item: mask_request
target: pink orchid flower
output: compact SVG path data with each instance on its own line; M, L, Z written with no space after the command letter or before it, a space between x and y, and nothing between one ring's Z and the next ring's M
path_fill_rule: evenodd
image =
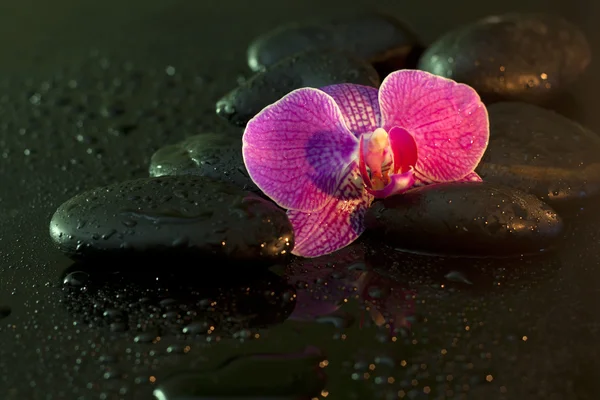
M295 245L292 254L305 257L316 257L333 252L353 242L364 230L364 214L374 199L402 193L414 185L459 181L482 181L474 171L485 151L489 138L489 125L487 111L475 90L466 85L422 71L401 70L388 75L379 88L350 84L331 85L320 89L302 88L291 92L275 103L265 108L248 123L243 136L243 158L250 177L265 194L287 211L295 233Z

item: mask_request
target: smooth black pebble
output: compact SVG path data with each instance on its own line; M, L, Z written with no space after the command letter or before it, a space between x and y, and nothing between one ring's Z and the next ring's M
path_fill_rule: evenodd
M318 88L334 84L345 83L351 83L377 87L380 82L378 74L369 63L347 52L322 50L305 52L291 56L280 61L263 71L257 73L220 99L216 104L216 114L235 125L243 126L253 117L265 107L275 102L293 90L306 87Z
M313 347L308 347L304 352L298 353L262 354L252 354L240 356L226 361L221 367L214 370L179 373L165 379L154 391L154 396L158 399L165 400L194 399L218 399L279 400L287 400L311 398L318 396L326 382L326 376L318 364L326 358L319 350Z
M250 178L245 167L242 155L242 142L239 137L223 134L207 133L189 137L181 142L163 147L154 153L151 159L149 170L149 175L155 177L177 175L191 175L206 176L214 179L232 184L242 189L259 193L260 191Z
M284 211L256 195L206 177L184 176L171 176L155 178L146 178L119 183L85 192L72 198L61 205L54 214L50 223L50 236L63 252L74 258L96 259L105 256L166 256L190 255L198 258L200 267L205 260L220 259L245 262L274 262L285 257L293 247L293 228Z
M482 160L476 170L485 181L503 184L534 194L552 206L557 208L582 205L584 201L600 194L600 137L578 124L555 112L536 106L519 102L503 102L494 104L488 107L490 123L490 142Z
M254 39L248 47L248 65L254 71L260 71L292 55L303 51L321 49L337 49L350 52L371 63L380 73L384 74L409 66L413 58L417 58L422 47L416 35L404 24L391 16L377 13L362 13L322 18L282 25Z
M539 253L550 248L563 232L563 222L554 210L534 196L508 187L488 183L466 182L464 183L447 183L424 186L412 189L402 195L390 197L374 203L367 213L365 221L367 228L377 237L403 250L432 254L468 256L504 256Z
M431 45L424 53L419 62L420 69L470 85L487 101L506 100L518 100L542 104L567 87L580 76L590 63L591 57L590 47L584 34L578 27L560 17L537 13L527 14L511 13L497 16L491 16L446 33Z

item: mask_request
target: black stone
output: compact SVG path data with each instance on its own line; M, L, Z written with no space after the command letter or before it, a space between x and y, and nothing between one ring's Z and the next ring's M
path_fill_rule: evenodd
M243 189L259 193L260 191L250 178L244 164L242 154L242 139L231 135L208 133L190 137L181 142L163 147L152 155L149 170L149 175L155 177L177 175L191 175L206 176L221 181L229 183Z
M321 18L293 23L280 26L254 39L248 47L248 65L254 71L260 71L293 54L309 50L337 49L350 52L371 63L380 73L385 74L391 71L407 67L413 57L422 48L417 37L411 30L398 20L390 16L377 13L364 13Z
M587 67L591 59L591 51L585 36L579 28L557 16L541 14L522 14L512 13L498 16L492 16L464 26L443 35L426 50L419 61L419 69L427 71L465 83L476 89L483 98L489 101L495 101L499 99L512 100L519 100L538 103L547 101L574 81Z
M554 242L563 232L563 222L553 209L532 195L511 188L493 184L469 182L471 183L448 183L425 186L413 189L400 196L393 196L374 203L366 215L365 223L374 235L404 250L433 254L475 256L506 256L538 253L551 248Z
M379 85L379 76L370 64L348 53L336 51L310 51L297 54L280 61L264 71L257 73L218 101L216 105L216 114L236 125L243 126L261 110L295 89L306 87L312 87L317 88L340 83L350 83L366 85L375 87Z
M485 181L508 185L534 194L554 207L559 207L582 204L584 200L597 196L600 192L600 137L596 134L557 113L530 104L515 102L501 102L488 107L490 123L490 143L477 170Z
M60 206L52 218L50 225L50 235L61 250L71 257L93 259L111 256L126 257L190 255L203 261L218 259L243 262L276 261L286 256L293 248L293 230L285 212L273 204L253 194L206 177L177 176L132 180L88 191L72 198Z

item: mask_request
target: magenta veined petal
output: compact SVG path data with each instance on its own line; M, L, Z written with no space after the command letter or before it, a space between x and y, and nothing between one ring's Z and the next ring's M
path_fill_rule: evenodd
M352 84L338 84L324 87L320 89L330 95L335 101L343 114L346 125L350 131L358 137L362 134L372 132L381 125L381 116L378 98L378 89L367 86Z
M482 182L483 180L476 172L472 171L464 177L461 179L457 181L461 182Z
M383 198L388 197L394 195L403 193L409 189L415 184L415 180L412 168L407 171L399 174L394 174L390 176L390 182L382 189L377 190L373 190L369 188L365 188L370 194L377 198Z
M423 176L419 174L415 170L415 185L420 186L430 184L442 183L443 182L434 181ZM456 182L482 182L483 180L476 172L472 171L462 178L456 180Z
M404 128L414 137L418 150L418 158L415 168L417 173L423 175L426 180L445 182L461 179L476 168L487 146L489 138L489 125L487 111L475 90L466 85L422 71L412 70L401 70L392 73L385 78L379 90L379 99L384 129L389 130L396 126Z
M288 211L288 216L294 228L295 244L292 254L309 258L316 257L334 252L348 245L358 238L364 230L364 215L374 199L364 189L357 163L353 162L347 169L331 200L321 209L314 212Z
M394 159L394 173L405 172L409 171L411 167L415 167L417 160L417 146L415 141L411 134L407 130L400 127L393 127L388 133L391 147Z
M313 211L320 209L328 202L336 190L346 167L356 156L359 141L346 127L342 113L332 97L317 89L303 88L291 92L275 103L265 108L247 124L243 137L243 158L250 177L263 192L283 208L294 210Z

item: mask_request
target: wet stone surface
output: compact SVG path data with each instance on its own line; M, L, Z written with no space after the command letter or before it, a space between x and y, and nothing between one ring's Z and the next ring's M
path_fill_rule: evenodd
M181 142L165 146L153 154L148 173L153 177L177 175L191 175L206 176L214 179L232 184L242 189L260 193L260 191L249 177L243 161L242 152L242 142L240 136L214 133L207 133L189 137Z
M404 250L445 255L488 256L512 256L524 254L535 254L550 248L563 234L564 226L562 220L553 209L532 195L504 186L486 183L451 183L431 185L413 189L400 196L393 196L375 203L367 212L365 224L373 235Z
M496 16L491 16L458 28L443 35L426 50L419 61L419 68L473 86L485 100L519 100L537 103L545 102L566 88L577 79L590 63L591 51L583 32L576 26L560 17L542 14L524 14L512 13Z
M600 137L596 134L557 113L529 104L517 102L501 102L488 107L490 123L490 143L477 170L485 181L503 184L534 194L546 202L556 207L578 206L597 197L600 192Z
M340 15L329 18L324 17L308 21L302 21L280 26L254 39L250 44L248 50L248 65L254 71L260 71L287 57L303 51L319 49L336 49L350 52L371 63L383 75L398 69L410 67L421 47L415 34L401 22L389 15L373 13L362 13L358 15Z
M253 194L205 177L178 176L174 177L145 178L120 183L82 193L62 204L55 213L50 223L50 236L63 252L75 258L86 258L169 255L174 256L189 254L201 260L216 259L245 262L270 262L286 258L293 246L293 233L291 225L284 212L273 204Z
M216 105L216 114L235 125L243 126L253 117L265 107L275 102L285 95L293 90L304 87L312 87L317 88L340 83L352 83L378 87L380 82L378 74L371 65L350 53L333 50L320 50L300 53L281 60L262 72L258 72L219 100Z

